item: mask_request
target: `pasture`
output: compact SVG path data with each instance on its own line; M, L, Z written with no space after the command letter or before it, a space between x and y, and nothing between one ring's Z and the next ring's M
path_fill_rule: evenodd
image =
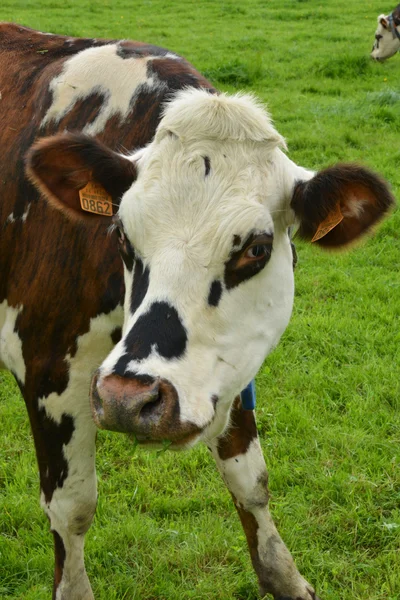
M322 600L399 600L400 591L400 215L398 208L372 237L348 253L325 253L304 243L297 242L296 298L292 320L279 346L266 361L257 379L259 433L270 473L271 509L276 523L302 574L313 584ZM294 0L201 1L127 0L2 0L0 19L51 32L75 36L137 39L166 47L184 56L223 91L251 90L268 104L278 131L286 137L291 159L304 166L317 169L338 161L359 161L379 172L391 182L395 195L400 198L400 120L400 55L378 65L369 59L378 14L395 7L381 2ZM95 519L86 539L86 566L97 600L257 600L257 586L242 530L231 500L205 447L198 447L185 454L139 450L126 436L100 431L97 446L99 501ZM39 505L37 467L25 409L11 377L0 371L0 598L10 600L46 600L51 596L53 549L47 521Z

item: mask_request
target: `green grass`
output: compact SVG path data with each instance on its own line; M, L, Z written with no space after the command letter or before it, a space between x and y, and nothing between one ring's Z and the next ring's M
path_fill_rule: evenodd
M349 253L333 255L299 243L300 260L296 275L297 287L293 319L278 348L267 360L257 379L259 431L270 471L271 506L278 525L302 572L317 588L322 600L398 600L400 596L400 215L398 210L383 224L377 235ZM134 38L158 44L182 54L225 91L251 90L268 103L278 129L287 139L292 160L317 169L337 161L357 160L383 173L399 195L400 55L381 65L368 60L378 14L383 10L381 2L247 0L213 1L112 0L84 1L3 0L0 16L38 29L72 35ZM86 541L87 568L97 600L254 600L258 594L239 521L207 451L202 446L184 454L136 451L127 438L103 431L98 438L99 507ZM24 406L10 378L2 371L0 398L1 445L0 450L0 599L36 600L49 599L52 579L52 550L47 521L39 508L37 470Z

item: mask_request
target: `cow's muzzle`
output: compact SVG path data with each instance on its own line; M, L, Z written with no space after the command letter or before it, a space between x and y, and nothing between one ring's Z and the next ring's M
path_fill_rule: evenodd
M178 395L175 388L169 381L144 375L138 375L130 378L117 375L108 375L102 379L97 372L92 380L90 398L93 417L98 428L133 434L140 443L151 443L170 442L176 446L187 445L200 434L201 429L193 423L181 422Z

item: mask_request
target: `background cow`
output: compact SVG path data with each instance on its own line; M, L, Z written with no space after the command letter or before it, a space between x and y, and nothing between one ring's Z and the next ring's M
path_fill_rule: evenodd
M375 60L384 60L394 55L400 48L400 4L388 15L382 14L378 16L378 24L375 36L375 40L371 55Z
M84 534L90 525L97 504L94 461L95 421L98 426L132 434L141 444L168 443L177 448L186 448L201 440L207 443L234 499L247 539L262 594L270 592L276 598L316 599L312 587L299 574L272 521L268 509L267 473L252 412L244 411L235 397L255 374L267 353L276 345L290 318L293 298L292 254L287 229L297 221L302 236L328 248L346 245L368 230L388 209L393 201L385 183L368 170L343 164L315 174L291 162L282 151L284 142L271 123L268 114L250 97L217 95L210 84L183 59L160 48L134 43L46 36L25 28L2 24L3 114L7 124L0 132L2 152L1 254L1 361L15 376L27 404L38 458L43 504L54 534L56 561L53 597L73 600L93 598L83 561ZM25 153L39 136L28 156L29 181L24 174ZM86 398L92 372L91 401Z

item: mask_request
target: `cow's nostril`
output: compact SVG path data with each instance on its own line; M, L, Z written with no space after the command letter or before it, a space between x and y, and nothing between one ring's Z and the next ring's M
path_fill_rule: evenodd
M162 393L159 388L150 395L144 404L140 411L139 418L142 420L147 422L153 420L157 420L161 417L163 408L163 402Z

